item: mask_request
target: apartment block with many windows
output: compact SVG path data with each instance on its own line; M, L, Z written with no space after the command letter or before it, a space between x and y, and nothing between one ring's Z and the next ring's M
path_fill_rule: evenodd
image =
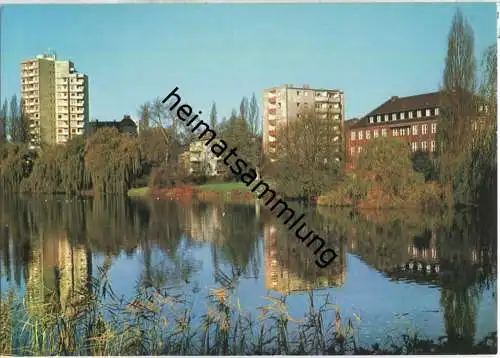
M41 143L52 144L61 144L76 136L84 134L85 125L89 120L88 76L76 71L72 62L57 60L55 55L39 55L33 59L29 59L21 62L21 97L23 101L23 110L29 119L30 125L31 143L33 147L39 147Z
M414 152L419 150L434 153L436 149L436 137L439 113L439 92L430 93L406 97L400 97L394 96L372 111L352 125L346 126L348 128L346 133L347 167L353 168L357 157L367 143L372 140L381 137L398 137L408 142Z
M301 112L308 110L314 110L318 118L322 118L330 120L335 123L333 136L331 140L338 143L338 154L337 161L341 158L342 149L344 144L343 126L344 118L344 93L337 89L320 89L310 88L307 84L300 87L289 85L283 85L283 86L265 89L263 96L263 149L265 154L270 156L272 161L279 155L279 144L277 138L277 132L294 120L300 120Z

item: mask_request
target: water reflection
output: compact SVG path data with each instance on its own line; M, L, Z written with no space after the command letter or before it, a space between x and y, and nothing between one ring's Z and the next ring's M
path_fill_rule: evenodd
M72 247L64 233L54 233L47 233L32 241L31 257L27 264L27 270L26 295L27 307L32 311L37 311L41 305L47 303L54 292L57 294L57 302L63 312L67 312L80 300L88 293L88 285L91 272L92 261L90 253L82 247Z
M253 205L201 204L182 205L171 202L137 202L114 197L100 200L86 199L1 197L0 202L0 264L2 271L0 281L24 294L31 307L39 306L55 291L61 309L65 310L74 302L89 294L89 278L96 273L96 265L104 263L110 266L126 261L124 265L131 268L129 262L141 263L122 277L125 286L159 287L174 284L189 292L194 284L205 294L210 287L223 286L234 291L238 287L255 311L267 291L302 298L309 290L327 289L345 306L361 309L369 306L367 323L362 322L377 339L391 322L393 313L406 313L436 290L438 300L427 305L443 313L429 322L414 311L414 322L435 338L444 333L457 347L470 345L481 335L480 310L485 312L483 319L488 327L496 327L496 296L493 304L483 304L485 292L496 292L496 214L465 212L426 216L407 213L334 211L321 209L307 219L312 227L320 229L339 255L334 262L324 269L316 267L312 253L277 220L263 212L258 213ZM380 307L373 307L370 303L376 293L370 284L378 279L375 274L384 276ZM414 293L408 301L396 303L403 294L400 284ZM305 310L304 300L296 304ZM441 325L444 332L430 326ZM251 282L257 282L259 286L249 286Z
M314 258L303 244L293 234L289 234L285 229L282 224L268 222L264 227L264 233L265 249L264 253L265 259L265 288L286 295L293 293L308 291L312 289L339 287L344 283L346 275L345 266L346 266L345 253L342 246L336 250L338 256L333 264L323 268L319 268L314 262Z

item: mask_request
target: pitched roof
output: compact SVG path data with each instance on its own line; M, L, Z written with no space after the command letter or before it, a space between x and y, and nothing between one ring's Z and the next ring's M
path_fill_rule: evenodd
M416 110L421 109L421 110L431 108L439 107L440 101L440 92L433 92L413 96L401 97L394 96L390 98L381 105L350 125L349 128L361 128L369 125L369 117L371 116L396 113ZM416 121L421 121L424 119L431 119L431 117L419 118L415 118L411 120L406 119L404 122L405 124ZM377 125L381 123L373 123ZM383 123L388 123L384 121Z
M344 124L344 125L346 128L351 127L355 125L361 121L361 119L359 118L352 118L350 119L345 121Z
M378 114L388 114L405 111L438 107L440 102L440 92L434 92L405 97L400 97L394 96L372 111L365 116L366 117Z
M126 115L125 115L121 121L122 122L120 122L123 127L123 125L132 126L136 126L136 123L132 120L130 116Z
M118 123L115 121L101 121L95 120L97 121L92 121L88 122L88 126L98 128L103 127L114 127L118 126Z

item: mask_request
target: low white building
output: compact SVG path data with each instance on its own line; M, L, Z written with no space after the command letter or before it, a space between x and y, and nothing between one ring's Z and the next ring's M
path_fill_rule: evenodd
M190 163L189 174L215 176L221 174L220 167L221 162L224 158L219 158L211 151L211 147L206 145L204 141L197 141L190 144L189 152L190 154L189 159Z

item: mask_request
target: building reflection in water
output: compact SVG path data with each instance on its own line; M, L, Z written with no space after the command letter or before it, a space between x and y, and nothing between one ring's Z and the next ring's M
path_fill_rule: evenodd
M312 251L307 248L295 237L284 230L280 233L276 224L268 223L264 225L264 237L265 247L264 251L265 259L265 288L268 290L273 290L285 295L316 289L342 286L345 281L346 275L346 265L344 251L339 249L338 256L330 265L325 268L319 268L314 262L315 258Z
M387 274L393 279L414 280L420 281L420 279L431 281L438 280L442 271L448 269L460 259L461 264L464 268L472 270L478 268L485 263L492 260L492 254L486 249L481 249L477 247L456 247L456 252L451 252L450 248L444 251L440 246L437 239L438 234L436 230L426 230L421 234L407 240L401 240L396 246L404 245L407 247L406 254L400 255L394 255L394 257L386 256L382 264L371 258L372 247L368 246L354 238L351 239L348 246L353 253L357 254L371 266L378 270ZM398 249L393 249L392 252L397 253L402 251ZM368 237L363 240L367 241Z
M221 223L220 218L222 214L221 210L218 206L212 205L201 208L193 206L187 211L188 232L193 240L201 242L206 242L216 244L222 240L220 233L221 233Z
M83 298L88 289L88 281L91 274L91 256L85 248L72 247L65 234L60 235L48 235L40 236L39 240L34 242L31 252L32 254L27 266L27 278L26 297L29 309L37 309L35 306L45 303L56 294L57 300L64 312L73 303Z

